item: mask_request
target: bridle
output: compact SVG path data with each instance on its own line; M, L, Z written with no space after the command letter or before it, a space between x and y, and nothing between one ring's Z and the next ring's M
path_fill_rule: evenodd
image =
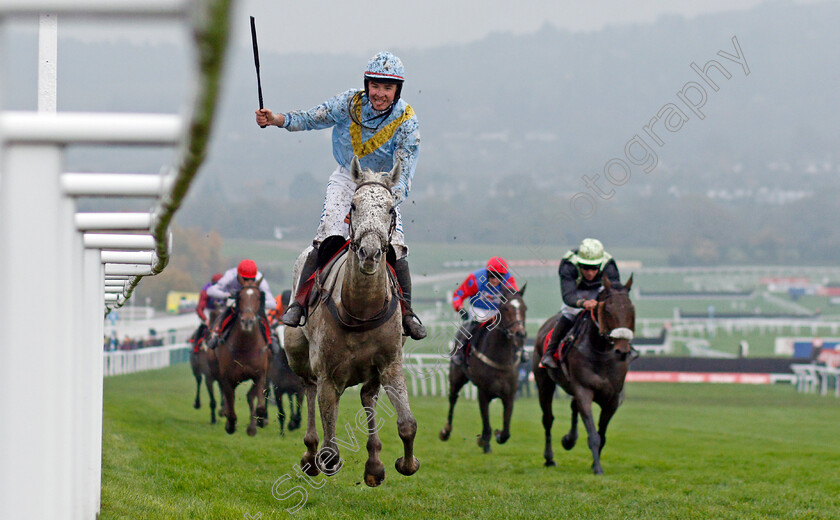
M617 327L607 331L598 320L594 308L591 312L592 319L598 328L599 334L604 341L613 347L617 340L626 340L631 343L634 338L634 333L630 328L624 327ZM607 299L622 294L621 292L614 292L609 294L602 300L598 302L597 309L602 310L605 308Z
M349 214L349 232L350 242L349 247L354 253L358 251L359 244L364 237L372 233L379 235L380 243L382 244L380 249L383 255L386 254L394 231L396 227L396 211L393 206L390 211L391 221L387 237L383 237L379 231L372 228L363 232L358 238L354 237L354 230L352 214L355 209L355 204L351 202L351 210ZM364 186L373 185L378 186L386 190L393 202L393 196L388 186L381 182L377 181L366 181L357 185L355 192Z

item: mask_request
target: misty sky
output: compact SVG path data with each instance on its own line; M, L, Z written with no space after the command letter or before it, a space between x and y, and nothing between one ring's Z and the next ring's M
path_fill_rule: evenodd
M252 15L256 18L260 49L284 53L314 52L345 53L368 56L382 49L400 50L425 48L476 41L493 32L532 33L546 23L575 32L599 30L607 25L652 22L664 15L696 16L709 13L747 9L763 2L759 0L590 0L585 2L580 0L428 0L418 1L390 0L342 2L334 0L238 0L235 5L232 41L235 45L250 45L248 17ZM103 30L101 23L93 25L67 20L59 26L63 34L87 41L98 39L127 38L137 41L177 40L185 38L171 27L161 28L159 21L136 28L121 27L112 31ZM818 0L794 0L800 3L811 3Z

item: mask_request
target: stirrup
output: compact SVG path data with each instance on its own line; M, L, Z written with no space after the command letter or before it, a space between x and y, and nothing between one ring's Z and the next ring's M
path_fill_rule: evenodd
M547 368L558 368L558 364L554 357L553 352L549 353L547 350L544 354L540 362L540 365Z
M425 328L415 314L410 313L403 316L403 326L405 335L409 336L414 340L421 340L426 337L427 333Z
M302 325L304 311L302 306L295 300L286 310L282 316L281 319L284 325L292 327L298 327Z

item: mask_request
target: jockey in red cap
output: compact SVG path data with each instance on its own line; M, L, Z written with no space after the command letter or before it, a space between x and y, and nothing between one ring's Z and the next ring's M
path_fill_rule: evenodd
M486 267L475 271L469 275L453 294L452 305L456 312L469 322L466 327L462 326L456 336L456 345L453 354L453 361L459 365L463 363L464 359L463 347L474 334L479 324L491 320L496 316L501 299L501 286L505 285L514 290L518 290L515 279L509 271L508 264L504 258L496 256L489 260ZM464 304L467 299L470 303L469 311L464 309Z
M245 259L240 262L236 268L228 269L217 282L207 289L207 295L212 298L225 300L231 297L242 289L245 282L250 281L259 280L259 288L264 294L264 306L266 311L275 309L276 302L267 282L262 274L258 271L256 263L253 260ZM212 349L216 347L218 343L218 331L214 331L213 337L208 342L208 347ZM272 343L271 347L273 351L280 347Z

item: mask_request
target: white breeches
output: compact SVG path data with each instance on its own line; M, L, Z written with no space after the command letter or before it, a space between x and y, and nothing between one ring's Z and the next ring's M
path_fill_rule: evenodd
M345 219L349 213L353 195L357 186L350 175L349 171L340 165L331 175L328 183L321 217L314 241L318 244L330 235L339 235L349 238L349 227ZM400 210L399 206L396 206L396 226L391 238L391 244L394 248L398 259L408 255L408 247L406 246Z

